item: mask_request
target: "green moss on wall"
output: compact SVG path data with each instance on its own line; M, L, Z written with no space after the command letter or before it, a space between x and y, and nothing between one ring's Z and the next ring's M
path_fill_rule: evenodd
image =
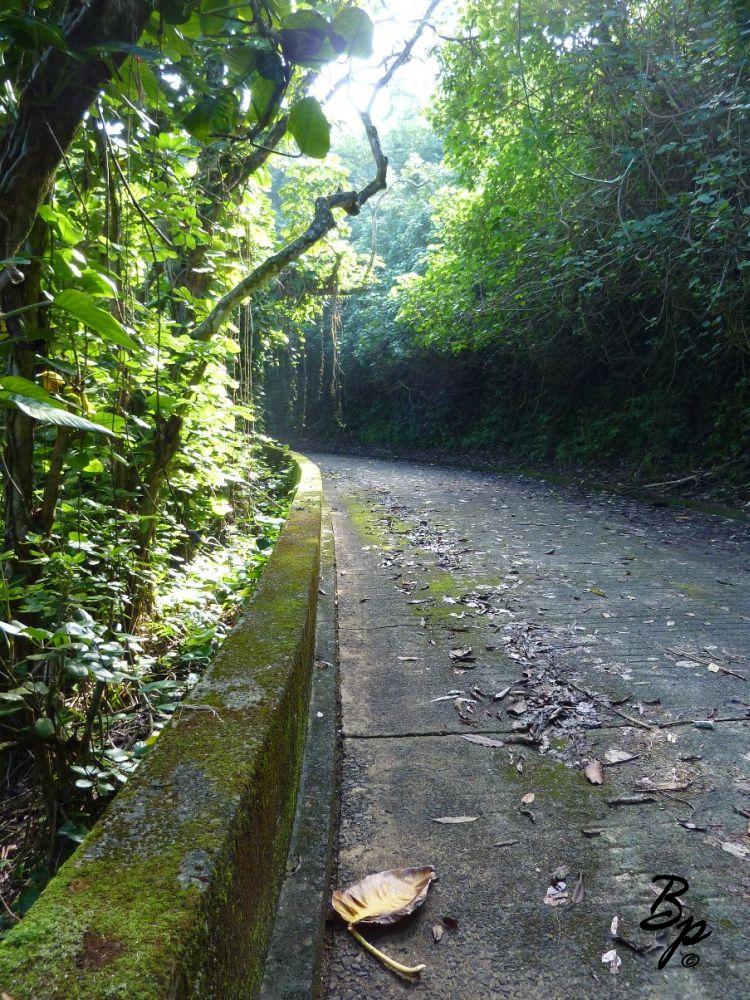
M76 1000L169 998L250 995L259 982L278 891L285 864L303 747L314 643L320 540L321 487L316 467L299 458L299 487L289 518L255 595L200 686L80 849L66 863L21 924L0 944L0 987L16 1000Z

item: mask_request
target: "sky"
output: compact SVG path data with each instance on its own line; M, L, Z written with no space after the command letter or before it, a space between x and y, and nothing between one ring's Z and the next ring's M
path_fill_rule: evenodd
M374 85L384 72L384 61L393 54L400 52L412 36L431 0L372 0L369 7L375 26L372 58L353 60L351 80L344 84L326 104L326 114L340 129L360 129L359 112L368 106ZM388 119L395 111L394 95L398 93L402 101L404 93L411 94L422 106L426 105L434 89L437 75L437 63L433 51L439 40L435 30L444 31L447 23L455 19L456 0L443 0L430 19L432 27L426 26L414 51L411 61L398 69L390 87L380 92L372 111L375 124L382 127L388 124ZM317 96L325 97L342 74L342 65L328 67L317 87Z

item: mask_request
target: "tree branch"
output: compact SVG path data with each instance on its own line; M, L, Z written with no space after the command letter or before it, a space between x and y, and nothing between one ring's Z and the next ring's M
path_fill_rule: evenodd
M305 231L279 251L267 259L222 297L202 322L196 326L191 335L193 340L205 342L215 334L233 310L244 302L258 289L300 257L336 226L333 210L340 207L353 216L358 214L364 204L378 192L386 188L388 161L382 151L377 131L367 112L362 112L361 117L375 162L375 174L370 182L359 191L338 192L316 199L313 219ZM200 363L198 378L202 375L205 364ZM191 380L191 384L195 384L195 375Z

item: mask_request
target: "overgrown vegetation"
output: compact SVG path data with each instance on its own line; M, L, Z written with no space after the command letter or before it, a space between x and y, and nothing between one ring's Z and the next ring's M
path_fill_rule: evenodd
M25 907L140 759L205 666L232 619L232 609L252 588L285 515L289 465L258 435L263 358L300 316L313 316L320 304L284 293L308 274L325 274L337 256L332 234L342 213L355 214L385 183L386 164L375 127L363 116L371 167L360 190L346 190L340 167L315 164L329 152L330 124L313 92L323 66L337 63L341 74L371 50L372 24L366 12L344 1L300 6L281 0L229 4L213 0L9 0L0 9L0 324L4 515L0 676L0 747L7 823L0 860L8 922ZM281 153L273 185L268 158Z
M411 448L476 449L518 461L626 467L641 480L694 473L718 487L747 483L750 425L748 302L750 290L750 160L748 156L750 13L740 0L556 3L466 0L459 23L439 48L439 91L428 110L433 129L445 147L443 168L432 153L419 168L424 187L389 193L379 211L377 289L350 299L337 340L340 391L320 394L320 405L311 408L308 390L305 432ZM354 238L365 244L371 235L361 223ZM414 119L400 126L405 140Z

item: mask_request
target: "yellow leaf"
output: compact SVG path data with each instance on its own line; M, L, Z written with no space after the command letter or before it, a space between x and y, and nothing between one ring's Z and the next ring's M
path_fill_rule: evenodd
M334 891L332 898L333 909L347 922L349 932L372 954L391 970L407 977L418 977L425 965L406 966L392 959L369 942L356 930L355 925L360 923L391 924L411 913L424 902L431 883L437 877L434 869L429 867L390 870L368 876L347 889Z
M431 882L437 877L432 867L389 870L368 876L347 889L334 891L332 898L332 904L337 913L349 924L365 923L390 924L411 913L424 902Z

